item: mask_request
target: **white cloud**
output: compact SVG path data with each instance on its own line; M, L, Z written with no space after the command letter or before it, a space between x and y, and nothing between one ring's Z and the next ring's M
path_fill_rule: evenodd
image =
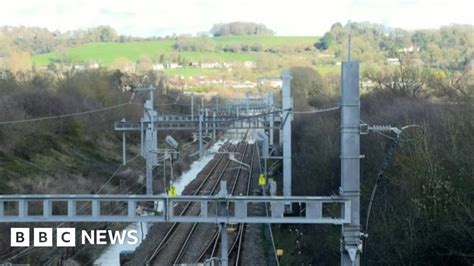
M273 29L280 35L321 35L336 21L345 22L349 20L382 23L388 26L410 29L421 28L433 28L452 23L474 24L471 12L473 8L470 0L452 0L448 1L432 0L334 0L327 1L303 0L284 1L280 0L175 0L171 1L121 0L33 0L29 1L19 0L3 2L0 11L0 25L21 25L46 27L52 30L58 29L62 31L108 24L117 29L119 33L139 36L162 35L174 33L193 33L209 30L214 23L236 21L252 21L266 24L269 28Z

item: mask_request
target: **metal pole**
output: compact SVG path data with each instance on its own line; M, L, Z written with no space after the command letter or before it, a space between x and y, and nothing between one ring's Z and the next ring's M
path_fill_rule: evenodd
M348 23L349 30L348 47L348 60L350 63L351 59L352 43L352 25L350 19Z
M191 96L191 115L193 121L194 119L194 93L192 93Z
M293 105L291 95L291 76L289 70L284 70L282 73L283 86L282 89L282 103L283 115L283 120L287 115L288 117L283 127L283 187L283 196L291 196L292 163L291 160L292 160L291 155L292 151L291 149L292 144L291 140L292 136L291 131L292 111ZM287 210L291 212L291 206L286 206Z
M340 195L351 200L351 223L342 226L341 257L341 265L360 265L360 248L361 244L360 231L360 106L359 83L359 66L358 62L351 61L342 63L341 88L341 182Z
M208 124L209 117L209 109L207 108L205 108L205 119L206 123L205 124L206 132L206 136L208 136L209 130L209 122Z
M274 104L273 96L272 92L269 92L269 96L268 94L269 99L270 111L273 113L269 115L270 121L270 125L271 129L269 131L269 143L270 147L274 148L274 128L273 130L274 124L275 115L273 112L275 111Z
M145 141L145 152L146 174L146 194L148 195L152 195L153 193L153 163L151 151L152 149L152 141L151 139L153 134L152 133L151 124L149 124L146 130Z
M203 147L202 130L203 116L203 112L202 108L201 108L199 116L199 157L202 158L203 156Z
M246 95L246 103L247 115L249 113L250 105L249 95Z
M141 128L140 130L141 146L141 156L144 157L145 157L145 152L144 141L145 135L144 137L145 132L144 127L143 118L141 118L140 123Z
M213 126L213 141L217 140L216 139L216 122L215 124L216 116L216 112L214 109L213 114L213 123L214 121Z
M220 222L221 236L221 265L224 266L228 266L228 237L226 227L226 223L225 222L221 223ZM227 182L225 181L221 181L220 184L220 189L218 193L218 197L222 198L226 198L228 196L227 187ZM219 205L220 216L227 216L227 207L226 202L220 202Z
M228 237L225 223L221 223L220 225L221 229L221 265L224 266L228 266Z
M158 145L157 137L158 137L157 131L155 128L155 118L157 114L154 109L154 93L155 87L151 86L147 89L150 93L149 95L150 99L145 102L144 109L145 113L144 114L143 121L149 121L149 123L145 130L144 148L144 152L146 165L145 169L146 183L146 195L153 195L153 168L157 160L157 156L156 152Z
M150 94L151 108L152 113L154 110L154 89L151 85L150 87Z
M123 156L123 166L125 166L127 161L126 156L126 136L125 131L122 132L123 144L122 150Z

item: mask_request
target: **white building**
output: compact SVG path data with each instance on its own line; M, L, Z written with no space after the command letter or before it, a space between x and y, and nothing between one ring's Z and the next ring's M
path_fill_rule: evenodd
M399 65L400 63L400 62L398 58L387 58L387 63L391 65Z
M277 88L282 88L282 80L279 78L261 78L257 79L257 85L266 87Z
M216 62L201 62L200 67L203 68L211 69L218 68L222 68L222 65L220 63Z
M152 69L153 67L154 72L155 71L163 70L165 68L164 64L160 64L162 63L158 64L153 64Z
M97 63L91 63L93 64L89 64L88 67L90 69L97 69L101 66Z
M257 85L257 83L248 81L244 81L246 82L236 84L232 86L232 88L237 89L246 89L255 88Z
M250 69L255 69L257 67L256 62L252 61L245 61L244 63L244 67Z
M165 68L170 69L175 69L180 68L180 65L176 63L167 63L165 66Z
M411 53L417 51L417 52L421 50L420 49L419 47L414 47L412 44L411 46L402 48L403 49L399 49L398 52L409 53Z

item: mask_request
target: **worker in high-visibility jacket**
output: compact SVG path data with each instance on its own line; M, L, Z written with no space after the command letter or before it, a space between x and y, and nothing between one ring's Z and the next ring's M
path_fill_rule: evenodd
M171 197L175 197L177 193L176 194L176 189L173 183L171 183L169 188L168 191L168 196Z

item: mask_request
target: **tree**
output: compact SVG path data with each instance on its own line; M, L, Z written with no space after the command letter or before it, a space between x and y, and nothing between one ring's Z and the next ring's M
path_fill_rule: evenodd
M10 54L8 58L8 68L11 72L16 74L21 72L25 73L31 71L32 67L32 64L30 54L27 52L19 51L15 50L10 53Z
M112 62L111 69L115 69L119 70L123 72L133 72L134 70L134 66L135 64L127 58L123 57L119 57L113 63Z
M326 32L322 38L314 45L318 50L322 51L326 50L330 47L332 43L334 38L331 32Z
M441 70L434 73L430 78L428 83L434 95L439 97L446 98L450 101L474 103L474 70L471 66L467 66L463 71L454 71L446 72Z
M397 95L415 97L420 96L426 85L428 77L428 71L410 55L404 55L399 57L400 64L397 66L387 66L383 68L370 68L364 72L364 77L376 83L377 89L389 91Z
M429 41L429 37L427 33L424 31L415 31L411 37L411 42L418 47L423 48L425 48L427 45Z
M259 24L251 22L232 22L226 24L220 23L222 24L214 24L210 31L211 34L216 37L218 36L233 35L272 35L275 33L263 24Z
M433 66L441 60L443 53L442 55L442 51L437 44L433 43L428 43L426 46L426 53L428 58L424 60L426 62Z
M308 108L308 97L313 96L322 91L322 79L319 73L316 72L313 68L307 67L293 67L289 69L292 76L291 84L292 90L292 95L294 102L294 110L304 110Z
M137 61L136 70L139 73L145 73L153 69L153 63L151 59L147 57L143 57Z

